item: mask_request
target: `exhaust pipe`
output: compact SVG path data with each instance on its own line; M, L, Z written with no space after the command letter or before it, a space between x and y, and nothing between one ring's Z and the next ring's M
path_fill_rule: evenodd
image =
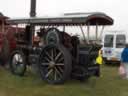
M30 24L30 31L28 32L29 36L29 45L32 46L33 46L33 38L35 37L33 37L35 33L34 30L35 32L35 26L32 24ZM31 0L30 5L30 17L36 17L36 0Z
M36 0L31 0L31 4L30 11L30 17L35 17L36 15Z

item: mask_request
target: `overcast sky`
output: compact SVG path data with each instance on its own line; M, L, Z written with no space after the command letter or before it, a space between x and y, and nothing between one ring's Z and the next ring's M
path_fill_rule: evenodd
M37 0L37 16L41 16L46 15L44 16L51 15L56 15L69 12L103 12L107 14L113 18L114 20L114 26L111 28L118 30L124 30L128 31L128 19L127 21L128 15L128 0ZM5 15L9 17L27 17L29 16L30 6L30 0L0 0L0 12L1 12Z

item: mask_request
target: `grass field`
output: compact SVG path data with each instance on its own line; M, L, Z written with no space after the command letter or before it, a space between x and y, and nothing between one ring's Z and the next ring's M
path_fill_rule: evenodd
M50 85L43 81L39 79L39 77L35 75L30 72L27 73L25 77L20 77L12 75L10 72L2 68L0 68L0 96L128 96L128 80L124 80L119 77L118 74L118 68L114 66L102 66L102 76L99 78L92 77L88 82L86 82L82 83L76 80L70 80L63 85Z

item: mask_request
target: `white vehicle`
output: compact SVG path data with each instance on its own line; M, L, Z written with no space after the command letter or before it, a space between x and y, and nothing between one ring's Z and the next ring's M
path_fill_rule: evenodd
M102 55L105 63L109 63L120 62L121 58L121 54L125 46L126 42L128 43L128 37L127 39L128 34L126 32L122 31L113 31L111 32L107 32L103 33L102 40L102 46L103 44L102 51Z

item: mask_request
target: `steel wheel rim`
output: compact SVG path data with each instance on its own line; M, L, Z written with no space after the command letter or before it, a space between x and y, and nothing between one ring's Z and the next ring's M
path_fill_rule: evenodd
M40 59L40 66L43 72L42 73L45 79L49 81L49 82L53 81L51 82L55 82L63 79L64 69L64 56L62 52L57 48L55 47L53 47L45 49L45 52L44 50Z

